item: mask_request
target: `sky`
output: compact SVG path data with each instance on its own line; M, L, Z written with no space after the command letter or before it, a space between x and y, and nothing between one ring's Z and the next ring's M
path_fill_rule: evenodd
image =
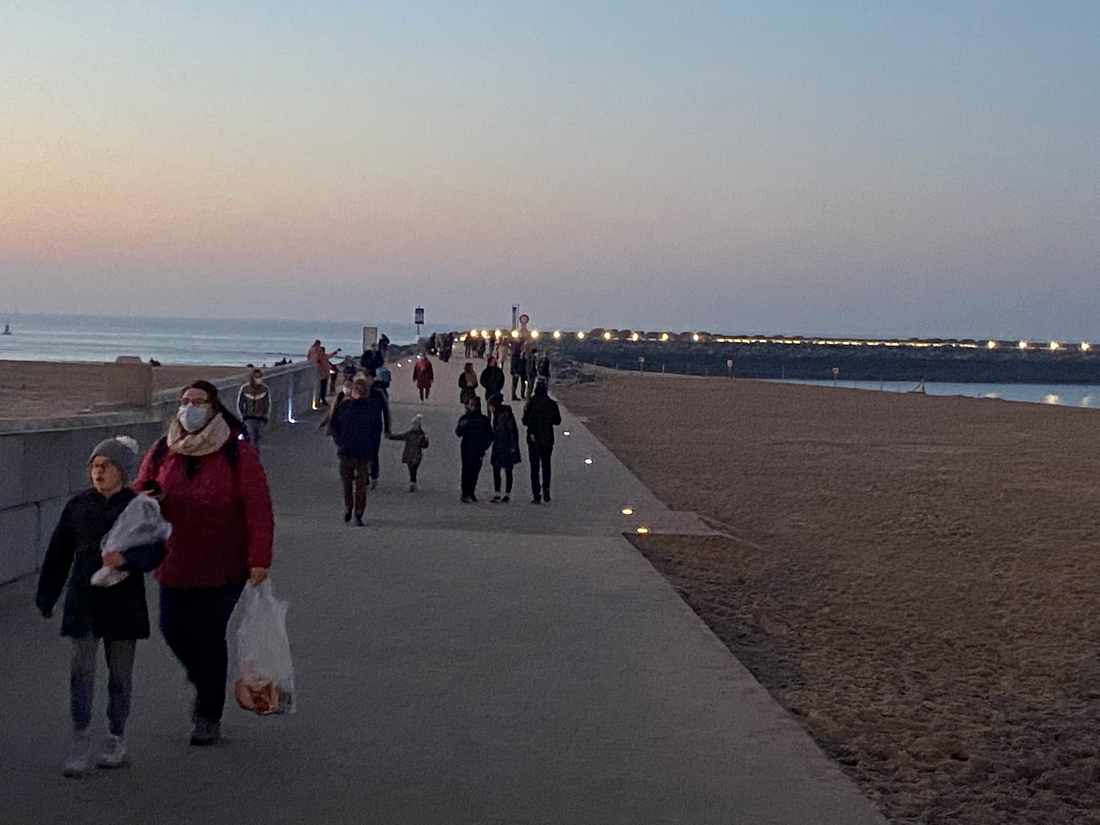
M572 2L281 2L0 2L0 312L409 321L418 304L433 318L480 326L507 323L514 302L540 327L664 329L754 333L1100 340L1100 5L1095 2Z

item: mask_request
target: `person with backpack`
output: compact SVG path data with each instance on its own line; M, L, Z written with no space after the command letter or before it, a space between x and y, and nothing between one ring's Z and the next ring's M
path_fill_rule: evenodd
M561 425L561 416L558 404L549 397L546 383L540 380L535 385L532 396L525 407L521 422L527 427L527 438L533 499L532 503L550 502L551 460L554 443L554 426Z
M74 496L66 505L52 536L38 580L36 607L48 620L62 592L66 592L61 634L72 639L70 698L73 733L71 749L63 769L64 776L81 777L94 765L105 768L123 767L129 760L123 738L131 704L133 667L138 639L148 639L150 632L143 573L155 568L166 554L162 541L138 544L108 554L100 548L116 522L138 495L125 485L137 466L137 443L123 437L104 440L93 449L87 463L92 487ZM90 734L97 656L101 641L108 669L108 735L97 755ZM112 586L97 586L96 575L105 566L120 579ZM118 577L116 571L131 574Z
M227 624L247 581L258 587L267 577L272 560L274 517L267 479L255 447L240 438L242 423L223 406L216 386L206 381L197 381L184 389L176 416L170 421L167 434L147 452L134 486L152 488L160 500L163 516L173 527L165 558L155 574L160 583L160 627L166 642L184 668L196 692L192 713L191 745L208 746L219 742L228 669Z

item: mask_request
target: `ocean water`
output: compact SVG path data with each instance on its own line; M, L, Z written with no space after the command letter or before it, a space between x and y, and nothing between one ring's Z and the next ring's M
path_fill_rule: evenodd
M359 355L362 350L362 325L376 326L395 344L414 343L417 329L414 324L378 322L336 322L118 317L73 315L13 314L0 317L0 327L9 322L13 334L0 337L0 359L48 361L114 361L119 355L134 355L146 360L153 358L165 364L242 365L270 365L284 358L300 361L314 340L319 338L330 352L340 346L345 354ZM425 326L420 329L425 336L438 328Z
M1100 408L1100 385L1034 384L1001 384L925 382L925 392L930 395L999 399L1011 401L1092 408ZM835 386L872 391L905 392L915 389L915 382L844 381L839 379ZM834 386L830 380L787 380L778 382L820 386Z

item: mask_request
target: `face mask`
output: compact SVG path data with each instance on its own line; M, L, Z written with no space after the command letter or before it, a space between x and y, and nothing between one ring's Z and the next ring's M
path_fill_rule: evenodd
M206 422L208 409L205 407L197 407L191 404L180 405L178 412L178 418L182 426L186 431L191 432L199 430Z

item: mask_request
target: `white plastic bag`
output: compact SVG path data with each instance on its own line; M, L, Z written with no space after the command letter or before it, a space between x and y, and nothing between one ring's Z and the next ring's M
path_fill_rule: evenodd
M148 494L139 494L132 500L118 517L102 543L102 555L117 551L121 553L132 548L166 541L172 533L172 525L162 517L159 503ZM108 587L118 584L130 574L119 569L103 566L91 578L91 583L97 586Z
M241 708L263 715L275 713L293 713L295 709L294 679L286 621L288 602L275 599L271 581L266 581L258 587L246 584L242 596L243 617L237 632L238 676L234 688L234 695Z

